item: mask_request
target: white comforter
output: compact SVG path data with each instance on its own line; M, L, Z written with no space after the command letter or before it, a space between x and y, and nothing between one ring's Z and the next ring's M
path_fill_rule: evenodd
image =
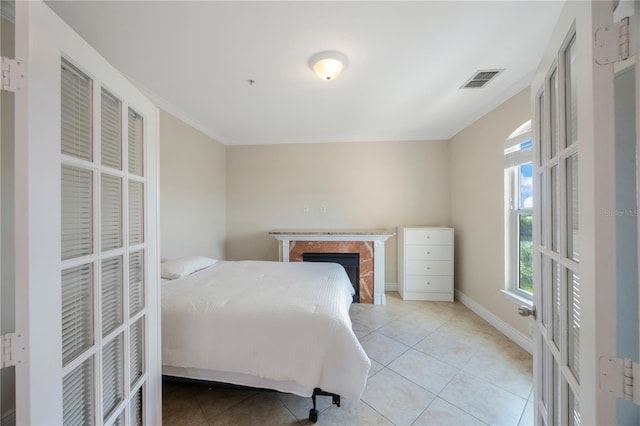
M353 289L343 268L337 264L305 262L290 263L258 261L218 262L211 267L179 280L162 281L162 361L164 374L221 381L252 386L268 383L268 387L309 397L315 387L352 399L359 399L364 389L370 362L353 332L348 312L352 299Z

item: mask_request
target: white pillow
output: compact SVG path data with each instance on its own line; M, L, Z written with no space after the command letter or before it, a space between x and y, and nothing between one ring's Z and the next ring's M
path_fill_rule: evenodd
M161 263L161 277L164 279L176 279L184 277L199 270L209 267L217 262L217 260L202 256L188 256Z

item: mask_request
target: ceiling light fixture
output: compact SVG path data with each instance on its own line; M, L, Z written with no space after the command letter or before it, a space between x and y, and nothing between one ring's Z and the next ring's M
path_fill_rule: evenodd
M309 64L312 70L323 80L332 80L338 77L344 69L346 69L348 62L345 55L341 53L333 51L324 51L316 54L311 57Z

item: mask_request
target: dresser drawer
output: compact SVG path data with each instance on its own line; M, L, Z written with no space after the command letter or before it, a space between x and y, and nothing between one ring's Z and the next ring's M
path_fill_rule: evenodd
M405 258L408 260L453 260L453 246L449 245L435 245L431 246L425 245L407 245L404 250Z
M434 276L412 275L407 275L405 285L407 291L417 291L421 292L428 291L449 292L453 292L453 277L449 276Z
M430 228L428 229L420 228L414 229L405 229L405 244L432 245L450 245L453 243L452 232L450 229L444 229Z
M411 275L453 275L453 261L438 261L416 260L406 260L406 274Z

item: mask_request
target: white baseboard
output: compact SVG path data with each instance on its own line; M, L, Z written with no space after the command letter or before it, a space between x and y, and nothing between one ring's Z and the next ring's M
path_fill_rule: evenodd
M398 289L398 284L396 283L392 283L386 282L385 285L385 291L397 291Z
M459 300L464 305L498 330L529 353L533 354L533 343L532 339L519 331L498 317L469 297L465 295L458 290L455 290L455 298Z

